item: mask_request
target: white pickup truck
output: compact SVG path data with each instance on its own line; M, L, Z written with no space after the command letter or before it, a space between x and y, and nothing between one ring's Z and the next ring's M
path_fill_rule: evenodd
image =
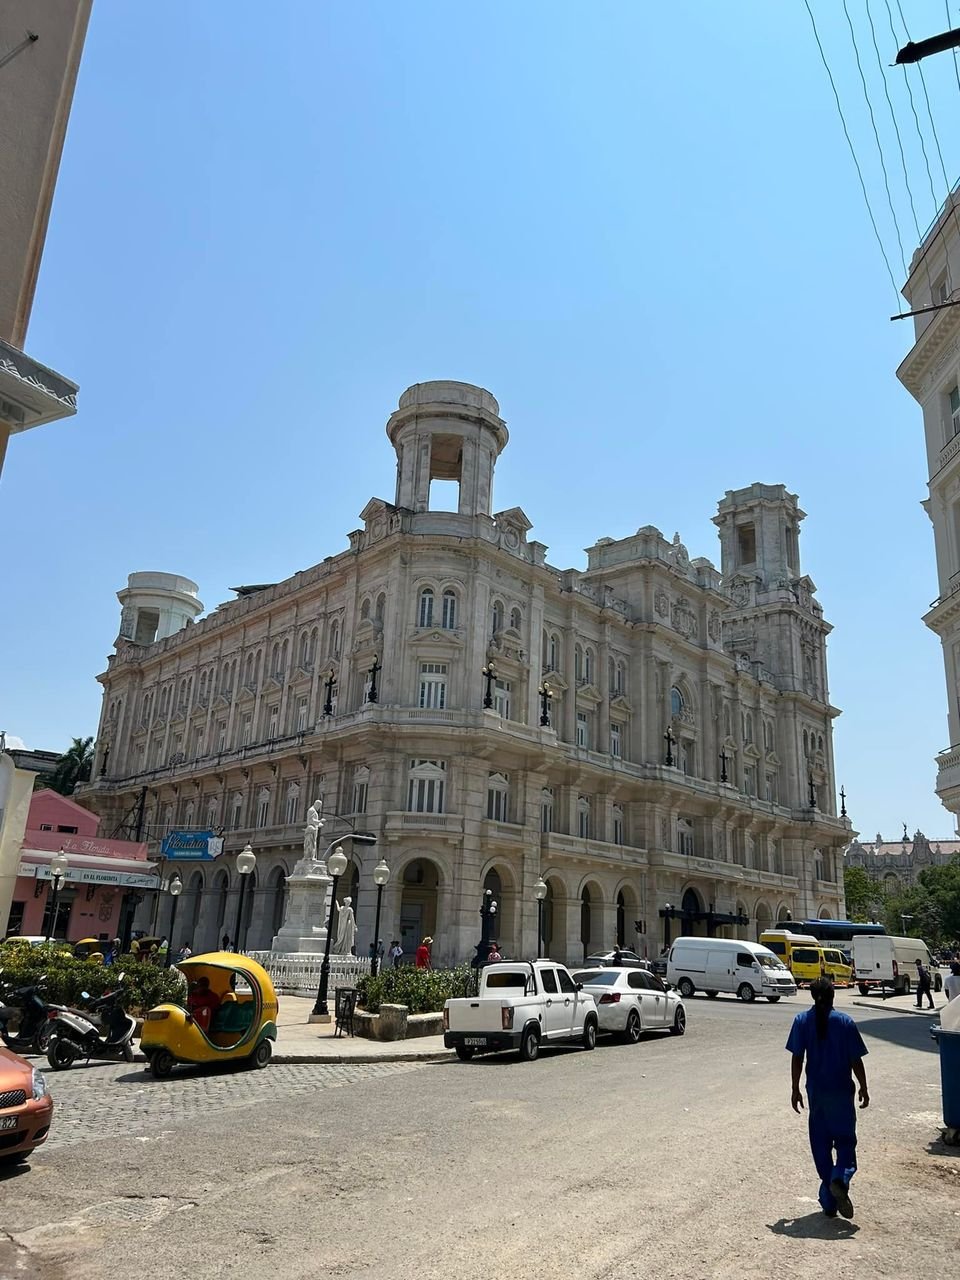
M516 1049L523 1061L535 1061L542 1043L578 1041L587 1051L595 1048L599 1022L594 996L585 992L563 965L545 959L533 962L500 962L483 967L478 997L447 1000L444 1009L444 1044L453 1049L461 1060L468 1061L477 1053Z

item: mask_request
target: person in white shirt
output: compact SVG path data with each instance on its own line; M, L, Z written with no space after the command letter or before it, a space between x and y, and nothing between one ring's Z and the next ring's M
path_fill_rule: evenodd
M952 961L950 967L950 973L946 978L943 985L943 989L948 1002L951 1000L960 996L960 962Z

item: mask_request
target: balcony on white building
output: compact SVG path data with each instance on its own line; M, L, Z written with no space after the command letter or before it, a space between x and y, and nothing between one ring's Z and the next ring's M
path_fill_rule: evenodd
M0 424L10 435L73 415L77 412L78 385L40 363L0 338Z

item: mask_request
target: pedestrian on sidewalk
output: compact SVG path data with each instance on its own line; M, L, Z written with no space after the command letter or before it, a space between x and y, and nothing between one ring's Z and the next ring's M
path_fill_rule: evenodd
M393 962L393 968L398 969L401 965L403 954L403 948L399 940L393 939L390 946L389 955Z
M931 977L929 968L922 963L921 959L917 958L915 963L917 968L917 996L916 1005L918 1009L922 1008L922 1001L925 993L930 1010L935 1007L931 987Z
M808 1127L811 1150L816 1170L820 1178L819 1202L826 1216L835 1217L838 1211L846 1219L852 1218L854 1210L849 1194L849 1184L857 1168L856 1153L857 1139L853 1076L857 1080L861 1110L870 1104L863 1058L868 1053L853 1018L834 1009L834 987L828 979L819 978L809 984L814 1006L795 1016L786 1048L791 1054L792 1108L798 1114L804 1108L799 1079L806 1061L806 1088L809 1111Z
M491 942L487 960L490 964L501 962L503 958L500 952L496 942Z
M948 1002L960 995L960 961L953 960L950 965L950 973L945 980L943 986L944 993Z
M429 969L431 966L431 960L430 949L433 940L431 936L425 936L415 954L415 966L419 969Z

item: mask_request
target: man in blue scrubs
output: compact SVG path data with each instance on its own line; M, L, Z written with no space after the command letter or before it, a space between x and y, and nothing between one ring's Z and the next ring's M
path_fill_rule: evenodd
M809 1106L809 1138L816 1170L821 1179L819 1201L825 1214L832 1218L839 1212L845 1218L851 1218L854 1212L848 1185L856 1169L856 1110L854 1104L854 1076L859 1087L859 1099L861 1110L870 1104L863 1058L868 1053L853 1018L834 1009L834 987L828 979L820 978L810 984L813 1007L796 1016L785 1048L792 1054L792 1107L797 1114L804 1108L800 1082L803 1065L806 1059L806 1087Z

